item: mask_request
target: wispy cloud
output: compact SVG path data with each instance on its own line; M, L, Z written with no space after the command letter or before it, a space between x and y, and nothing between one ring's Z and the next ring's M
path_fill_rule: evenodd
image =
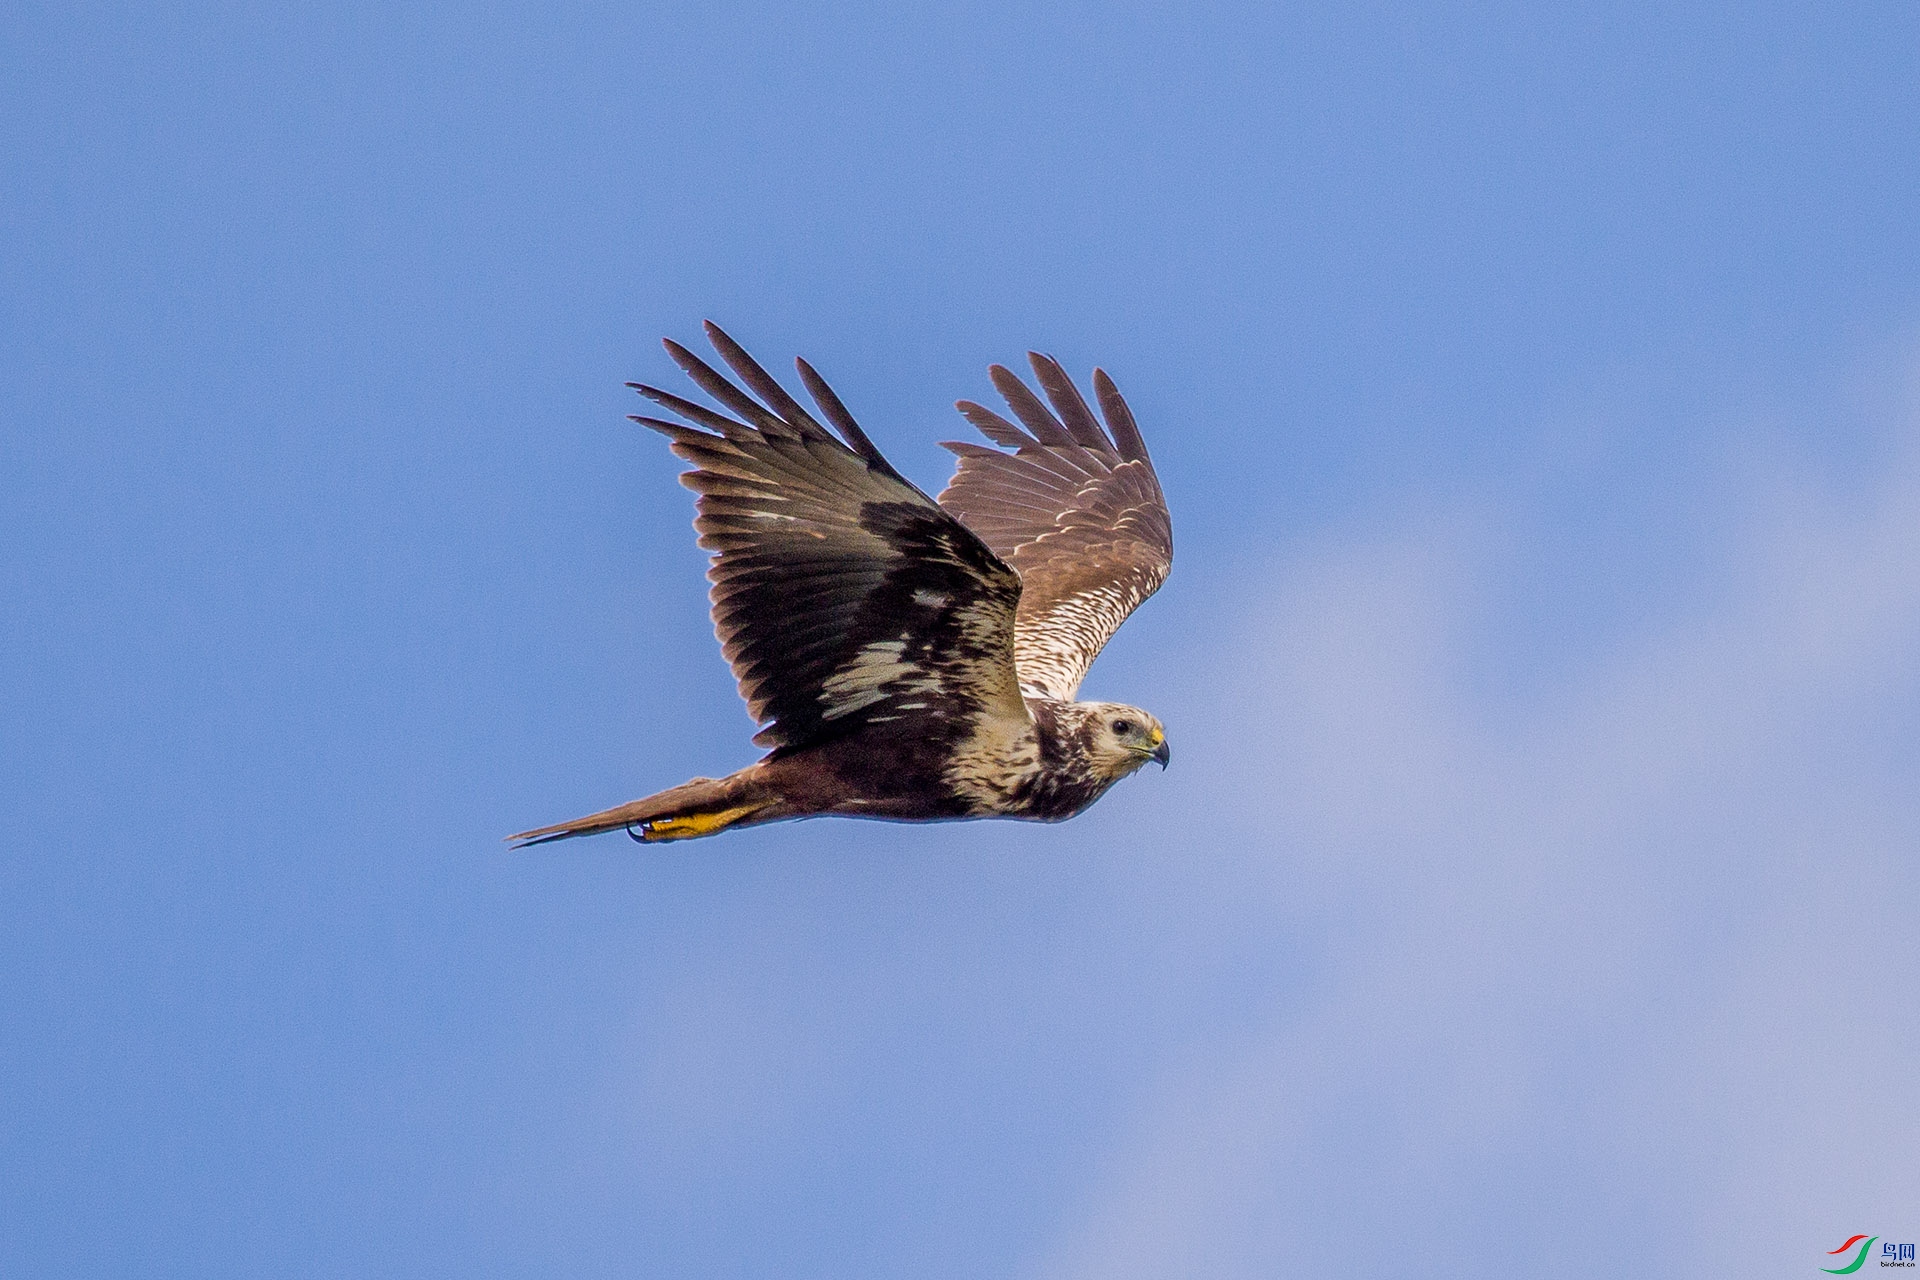
M1317 932L1316 971L1305 995L1278 1002L1252 1040L1225 1055L1201 1050L1148 1094L1031 1272L1048 1278L1300 1273L1476 1274L1504 1258L1551 1259L1556 1275L1777 1270L1858 1230L1920 1226L1920 1165L1904 1145L1920 1123L1920 750L1920 417L1909 402L1888 415L1883 470L1855 491L1729 457L1711 500L1730 521L1693 591L1610 652L1587 655L1520 701L1469 677L1502 620L1489 611L1511 522L1494 506L1328 540L1282 565L1255 615L1194 667L1218 673L1220 653L1251 653L1228 678L1194 682L1183 723L1183 806L1245 815L1227 836L1193 852L1211 883L1168 929Z

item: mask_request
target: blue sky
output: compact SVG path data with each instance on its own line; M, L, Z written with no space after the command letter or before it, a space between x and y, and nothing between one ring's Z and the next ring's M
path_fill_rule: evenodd
M40 1276L1092 1276L1808 1274L1848 1235L1920 1236L1920 869L1920 164L1920 15L1894 3L1845 6L1016 6L776 8L16 5L0 67L0 725L0 800L14 835L0 869L0 1271ZM806 354L903 470L935 488L988 366L1036 347L1114 374L1142 420L1177 518L1177 572L1096 665L1086 690L1153 708L1179 757L1066 826L799 823L647 852L617 837L509 854L499 837L747 762L751 729L710 633L687 496L621 383L676 376L656 343L711 316L774 368Z

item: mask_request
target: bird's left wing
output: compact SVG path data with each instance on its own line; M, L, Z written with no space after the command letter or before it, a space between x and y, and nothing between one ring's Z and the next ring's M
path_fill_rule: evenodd
M1096 368L1092 382L1106 422L1104 428L1060 364L1052 358L1030 352L1030 361L1052 409L1010 371L996 364L989 374L1022 426L978 404L963 400L957 407L991 442L1014 449L1012 454L970 443L948 441L944 446L959 456L958 470L938 499L1019 573L1023 584L1014 640L1020 681L1056 699L1071 700L1096 655L1133 610L1159 587L1170 571L1172 556L1171 520L1156 474L1130 409L1108 376Z
M745 389L670 339L665 347L698 386L731 413L720 413L652 386L631 385L685 421L634 418L667 436L675 453L695 466L680 479L697 494L699 544L715 553L709 573L715 629L753 717L768 722L754 740L777 751L797 749L880 722L913 720L930 732L942 721L961 732L982 714L1027 721L1015 671L1013 635L1020 580L976 535L898 473L879 452L830 388L803 360L797 367L819 409L841 434L837 439L716 325L706 325L708 337Z

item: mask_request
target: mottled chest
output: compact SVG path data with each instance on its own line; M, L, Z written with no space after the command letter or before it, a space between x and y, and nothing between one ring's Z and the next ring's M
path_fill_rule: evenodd
M954 796L974 815L1013 817L1055 822L1078 813L1104 793L1113 780L1096 777L1089 768L1078 726L1067 713L1068 705L1044 698L1028 698L1029 717L1018 721L983 715L950 756L945 779Z

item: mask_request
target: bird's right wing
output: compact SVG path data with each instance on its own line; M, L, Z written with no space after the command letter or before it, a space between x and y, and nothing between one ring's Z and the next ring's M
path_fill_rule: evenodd
M695 524L702 546L716 553L709 572L715 629L753 717L767 723L754 740L764 746L791 750L885 721L916 720L935 738L944 721L961 734L982 714L1028 721L1015 672L1014 629L1021 580L975 534L900 475L877 450L827 384L802 360L798 369L819 409L841 434L836 439L722 330L708 323L708 338L752 396L679 344L667 340L666 349L700 388L731 413L720 413L652 386L632 386L685 421L634 418L669 437L674 452L695 466L680 479L699 495Z
M945 443L961 459L955 475L938 499L1019 573L1023 584L1014 640L1020 680L1054 698L1072 700L1093 659L1133 610L1159 587L1170 571L1172 556L1171 518L1144 441L1125 401L1105 372L1095 369L1092 382L1106 422L1105 430L1057 360L1030 352L1035 374L1053 406L1051 410L1014 373L996 364L989 374L1024 428L969 400L957 407L993 443L1015 449L1012 454L966 442Z

